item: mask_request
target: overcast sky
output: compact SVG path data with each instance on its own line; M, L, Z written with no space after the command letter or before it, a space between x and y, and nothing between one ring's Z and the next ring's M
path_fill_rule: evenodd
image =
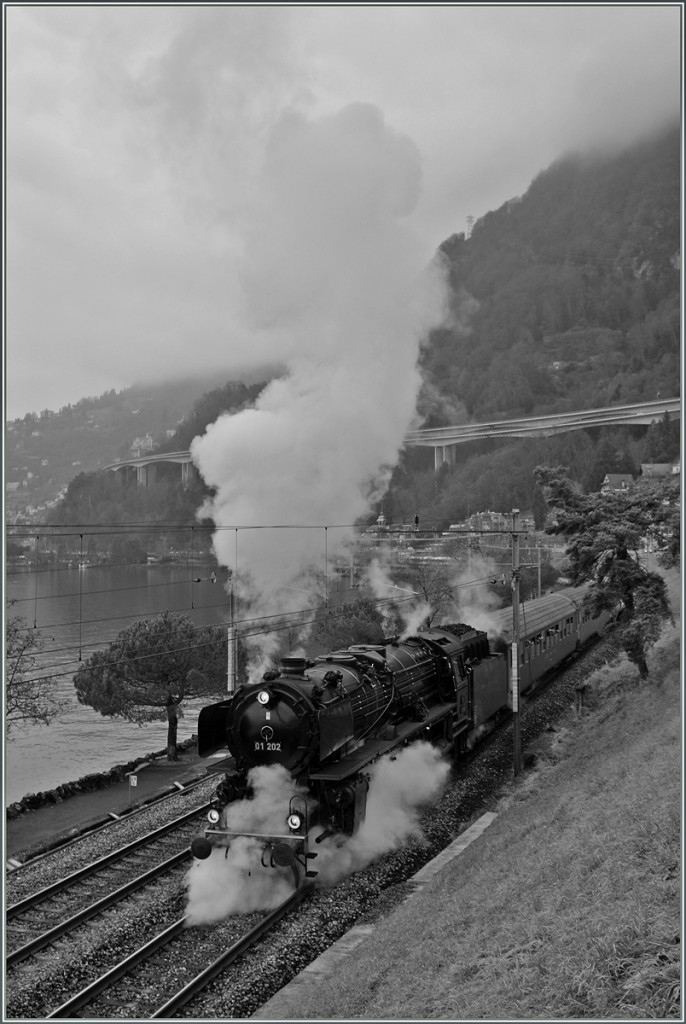
M274 357L273 336L250 328L241 277L252 213L259 207L262 165L297 114L305 124L321 123L356 101L376 106L396 144L422 169L397 212L414 233L421 258L427 260L442 240L527 188L534 177L567 150L633 141L680 113L681 5L599 5L177 6L18 4L5 7L6 54L6 414L9 419L127 386L137 380L217 371L218 383Z

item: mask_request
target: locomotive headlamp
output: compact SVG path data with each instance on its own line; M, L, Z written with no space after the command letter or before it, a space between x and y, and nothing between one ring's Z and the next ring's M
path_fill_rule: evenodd
M287 819L287 824L289 828L293 831L299 831L301 828L303 823L303 819L301 815L297 813L290 813Z
M211 809L207 815L207 819L210 824L215 825L219 823L220 817L220 812L215 809Z
M271 696L268 690L260 690L257 695L257 699L260 704L264 706L268 705Z

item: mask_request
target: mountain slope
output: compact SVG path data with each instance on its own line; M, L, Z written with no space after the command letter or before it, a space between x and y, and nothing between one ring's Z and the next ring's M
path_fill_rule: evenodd
M500 418L633 401L657 395L679 394L680 258L680 132L677 128L613 157L566 157L539 175L523 197L511 201L476 222L470 238L458 233L445 241L439 251L447 266L452 294L453 321L451 327L431 334L421 361L427 381L420 408L428 425L477 419Z

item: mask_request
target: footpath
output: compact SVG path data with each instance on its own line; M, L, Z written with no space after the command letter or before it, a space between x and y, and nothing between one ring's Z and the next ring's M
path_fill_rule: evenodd
M179 752L177 761L169 762L165 755L142 762L135 774L136 785L132 785L128 778L95 790L76 794L53 804L45 805L4 821L4 842L6 863L14 859L20 861L44 851L66 838L71 838L115 817L121 817L161 796L179 789L220 769L220 762L199 757L195 749Z

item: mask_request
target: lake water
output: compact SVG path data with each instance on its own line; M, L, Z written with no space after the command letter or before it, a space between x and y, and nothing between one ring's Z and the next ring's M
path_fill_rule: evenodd
M36 625L46 641L40 660L41 670L54 674L58 696L70 702L68 712L49 726L38 725L14 730L4 746L5 805L29 793L48 790L92 772L102 771L166 747L166 720L139 726L121 719L107 718L77 702L72 679L80 661L86 661L93 651L107 646L121 630L139 620L169 610L189 615L196 625L212 625L228 621L228 599L221 583L193 582L194 577L210 577L211 567L180 565L142 565L25 571L9 566L6 577L6 599L15 601L6 614L22 618L31 626ZM179 722L178 740L190 738L197 730L197 713L206 700L189 701Z

